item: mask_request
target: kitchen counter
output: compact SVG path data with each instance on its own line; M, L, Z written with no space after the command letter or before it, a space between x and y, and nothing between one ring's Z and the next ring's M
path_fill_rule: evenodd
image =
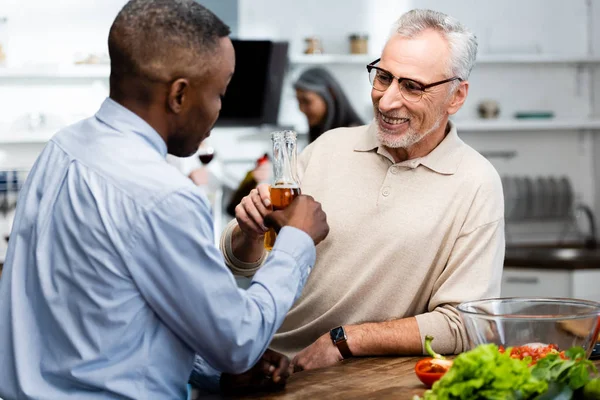
M568 247L538 247L534 246L520 247L515 247L507 246L505 254L505 259L504 263L505 267L518 267L547 269L568 270L600 269L600 248L592 249L587 249L583 247L570 246Z
M327 399L340 398L345 400L360 399L410 399L415 395L421 396L426 389L416 376L413 369L420 357L369 357L367 358L351 358L331 367L297 373L291 376L284 391L272 394L265 394L241 397L248 399L256 398L267 399L295 399L299 400L329 398ZM600 360L596 360L595 365L600 368ZM220 399L219 395L206 398Z
M345 400L358 399L387 399L391 398L404 399L410 399L415 395L421 396L427 388L419 381L414 372L414 366L421 357L369 357L367 358L353 358L345 360L334 366L326 368L295 373L289 379L284 391L276 393L255 395L240 397L246 399L258 398L265 399L295 399L299 400L329 398L341 398ZM211 399L220 399L225 397L217 396L205 397Z

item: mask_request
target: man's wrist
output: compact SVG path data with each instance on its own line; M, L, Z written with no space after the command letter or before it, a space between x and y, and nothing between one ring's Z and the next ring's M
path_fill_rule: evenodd
M252 234L245 232L237 225L233 228L232 235L232 239L241 241L245 245L254 245L257 243L264 243L264 235Z
M250 235L241 230L238 224L232 230L230 240L228 244L228 249L233 257L237 260L249 265L260 265L264 258L264 236L255 235L257 236ZM241 254L245 251L247 256L251 254L256 256L254 260L244 260L245 257Z
M266 256L262 242L257 242L256 246L249 246L243 240L241 230L234 235L234 230L239 229L237 222L233 219L227 226L221 236L220 245L226 264L235 275L249 277L255 274L261 266ZM251 263L245 260L253 260ZM236 246L236 251L234 252L234 246ZM234 239L236 242L234 245Z
M348 344L348 336L347 332L343 326L339 326L330 330L330 336L332 343L336 346L344 360L353 356Z

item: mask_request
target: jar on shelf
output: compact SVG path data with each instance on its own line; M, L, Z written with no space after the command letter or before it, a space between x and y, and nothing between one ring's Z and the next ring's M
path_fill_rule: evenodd
M306 48L304 52L306 54L321 54L323 53L323 49L321 41L319 37L314 36L305 38Z
M350 54L368 54L368 35L364 34L353 34L349 36L350 46Z

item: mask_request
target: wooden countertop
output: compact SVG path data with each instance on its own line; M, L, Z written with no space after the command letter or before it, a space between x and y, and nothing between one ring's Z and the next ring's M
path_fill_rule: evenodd
M331 367L297 373L291 376L284 391L272 394L264 394L240 397L246 399L293 399L297 400L326 399L362 400L371 399L410 399L415 395L421 396L427 388L419 381L414 372L414 366L421 357L370 357L349 359ZM595 360L595 365L600 368L600 360ZM223 397L215 396L206 398L219 399Z

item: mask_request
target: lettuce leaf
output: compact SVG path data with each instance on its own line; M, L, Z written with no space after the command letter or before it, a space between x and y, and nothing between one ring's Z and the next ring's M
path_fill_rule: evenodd
M538 379L570 387L574 391L583 387L591 380L591 376L598 371L591 361L587 359L584 349L580 347L573 347L566 351L565 355L568 359L561 358L559 354L550 354L539 360L532 368L532 375Z
M452 368L424 394L424 400L503 399L510 400L527 399L543 393L549 388L545 380L536 379L532 374L526 361L511 358L509 352L500 353L497 346L493 344L481 345L470 351L458 355L454 361Z
M530 400L567 400L573 398L589 398L600 399L600 383L598 378L592 379L597 370L593 363L587 359L584 349L580 347L573 347L565 352L566 360L558 354L548 354L531 367L531 357L523 360L510 358L510 349L501 353L495 344L481 345L470 351L458 355L454 361L451 369L424 394L423 400L472 400L483 399Z

